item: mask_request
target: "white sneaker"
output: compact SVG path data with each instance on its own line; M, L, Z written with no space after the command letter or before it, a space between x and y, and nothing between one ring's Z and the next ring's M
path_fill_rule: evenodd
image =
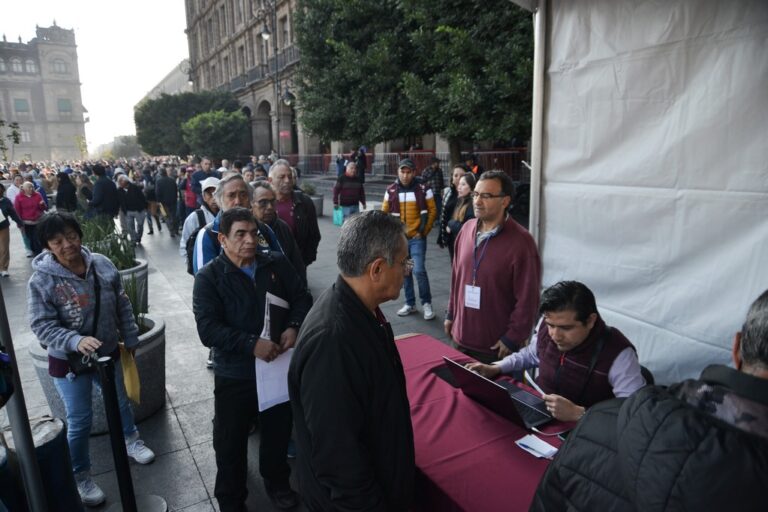
M405 304L402 308L397 311L397 315L403 317L403 316L407 316L417 311L415 307L416 306L412 306Z
M9 273L6 271L0 271L0 277L9 277Z
M33 251L28 249L26 251L26 257L28 258L32 258L34 255Z
M435 318L435 314L432 308L431 303L426 303L422 305L423 309L423 316L425 320L431 320Z
M155 455L153 451L144 445L144 441L139 438L138 432L126 440L127 455L135 460L138 464L147 464L151 462L155 459Z
M83 504L90 507L95 507L105 502L106 498L105 494L93 480L90 475L89 471L84 471L75 474L78 492Z

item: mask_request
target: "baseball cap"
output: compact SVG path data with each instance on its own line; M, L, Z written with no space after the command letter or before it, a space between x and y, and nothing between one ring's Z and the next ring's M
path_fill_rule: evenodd
M208 189L209 188L216 188L218 185L220 181L218 178L214 177L211 177L207 178L201 182L201 190L204 191Z
M398 168L398 170L404 167L407 167L411 169L411 170L415 170L415 165L413 161L411 159L405 158L400 161Z

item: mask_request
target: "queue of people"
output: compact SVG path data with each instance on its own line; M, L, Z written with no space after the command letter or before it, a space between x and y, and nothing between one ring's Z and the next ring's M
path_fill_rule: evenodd
M297 186L297 176L287 161L275 157L270 165L222 165L217 171L208 157L192 165L135 165L129 170L93 165L91 175L76 171L56 180L68 190L65 210L86 208L87 214L115 217L119 206L132 240L140 245L144 219L162 224L149 206L154 201L172 237L182 223L179 250L194 276L193 309L200 341L207 348L214 377L213 443L217 469L214 493L221 511L245 511L248 434L257 422L261 431L259 469L268 496L279 509L291 509L301 500L309 510L406 510L412 505L415 481L415 452L403 371L391 327L379 305L406 295L398 316L416 313L416 287L425 321L436 318L426 263L427 236L435 226L439 248L448 248L451 261L451 282L443 328L455 348L477 360L467 367L491 379L535 368L546 407L555 419L577 425L542 479L532 510L662 510L659 499L676 492L670 509L728 508L730 496L722 488L738 490L744 510L757 509L759 484L768 482L768 388L768 290L753 304L732 349L735 368L707 367L700 379L665 388L651 385L630 339L602 319L594 293L581 281L561 281L541 291L542 264L533 237L509 215L515 187L504 171L483 171L475 161L453 166L447 190L433 190L439 161L423 179L410 158L399 162L397 179L386 189L381 210L368 210L356 163L348 161L334 188L334 204L346 209L337 247L338 278L314 303L307 286L307 269L317 258L320 233L313 203ZM68 443L79 492L86 505L100 504L106 499L89 474L88 437L91 378L71 374L67 353L114 355L118 332L129 349L135 345L135 322L125 316L125 297L111 263L81 247L78 221L66 213L45 213L45 201L33 184L21 182L14 197L21 207L14 210L0 187L0 276L4 271L3 239L12 221L23 228L37 252L29 285L31 328L49 350L49 368L67 410ZM290 400L259 411L254 361L271 362L293 350L287 378ZM144 464L155 457L139 437L120 381L118 394L129 456ZM76 305L56 303L55 290L63 287L102 301L103 315L94 315L91 300L77 321L57 313ZM275 296L288 302L286 314L269 333L265 307ZM726 465L720 487L695 483L702 467L715 472ZM286 456L296 444L299 493L290 486ZM659 448L665 446L685 446L673 455ZM692 456L700 467L686 464Z

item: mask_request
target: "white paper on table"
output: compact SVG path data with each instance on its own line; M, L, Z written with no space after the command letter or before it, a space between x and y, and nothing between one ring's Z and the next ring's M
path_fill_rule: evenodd
M258 358L255 359L255 367L259 412L289 400L287 377L288 370L292 355L294 349L289 349L272 361L268 363ZM289 303L276 295L266 292L265 299L264 326L260 337L269 340L271 339L270 314L270 306L275 306L290 309Z
M287 402L289 399L287 375L294 348L291 348L269 363L257 358L255 363L257 388L259 411L263 411L281 403Z
M529 434L514 442L521 448L529 453L530 453L538 458L552 458L557 453L558 449L550 444L533 435Z

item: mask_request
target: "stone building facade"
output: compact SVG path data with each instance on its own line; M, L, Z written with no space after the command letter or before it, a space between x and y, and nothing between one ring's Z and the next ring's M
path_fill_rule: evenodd
M82 104L77 53L74 30L69 30L59 27L55 24L47 28L36 27L36 37L27 43L6 41L5 35L0 43L0 117L8 122L15 121L20 124L21 142L13 148L13 155L8 155L10 159L51 160L80 159L85 150L84 109Z
M320 153L320 141L304 134L297 120L293 99L293 78L299 57L294 30L294 16L297 8L295 0L185 0L190 63L188 76L194 85L194 90L231 90L242 105L242 110L250 120L251 154L267 154L273 149L284 155Z

